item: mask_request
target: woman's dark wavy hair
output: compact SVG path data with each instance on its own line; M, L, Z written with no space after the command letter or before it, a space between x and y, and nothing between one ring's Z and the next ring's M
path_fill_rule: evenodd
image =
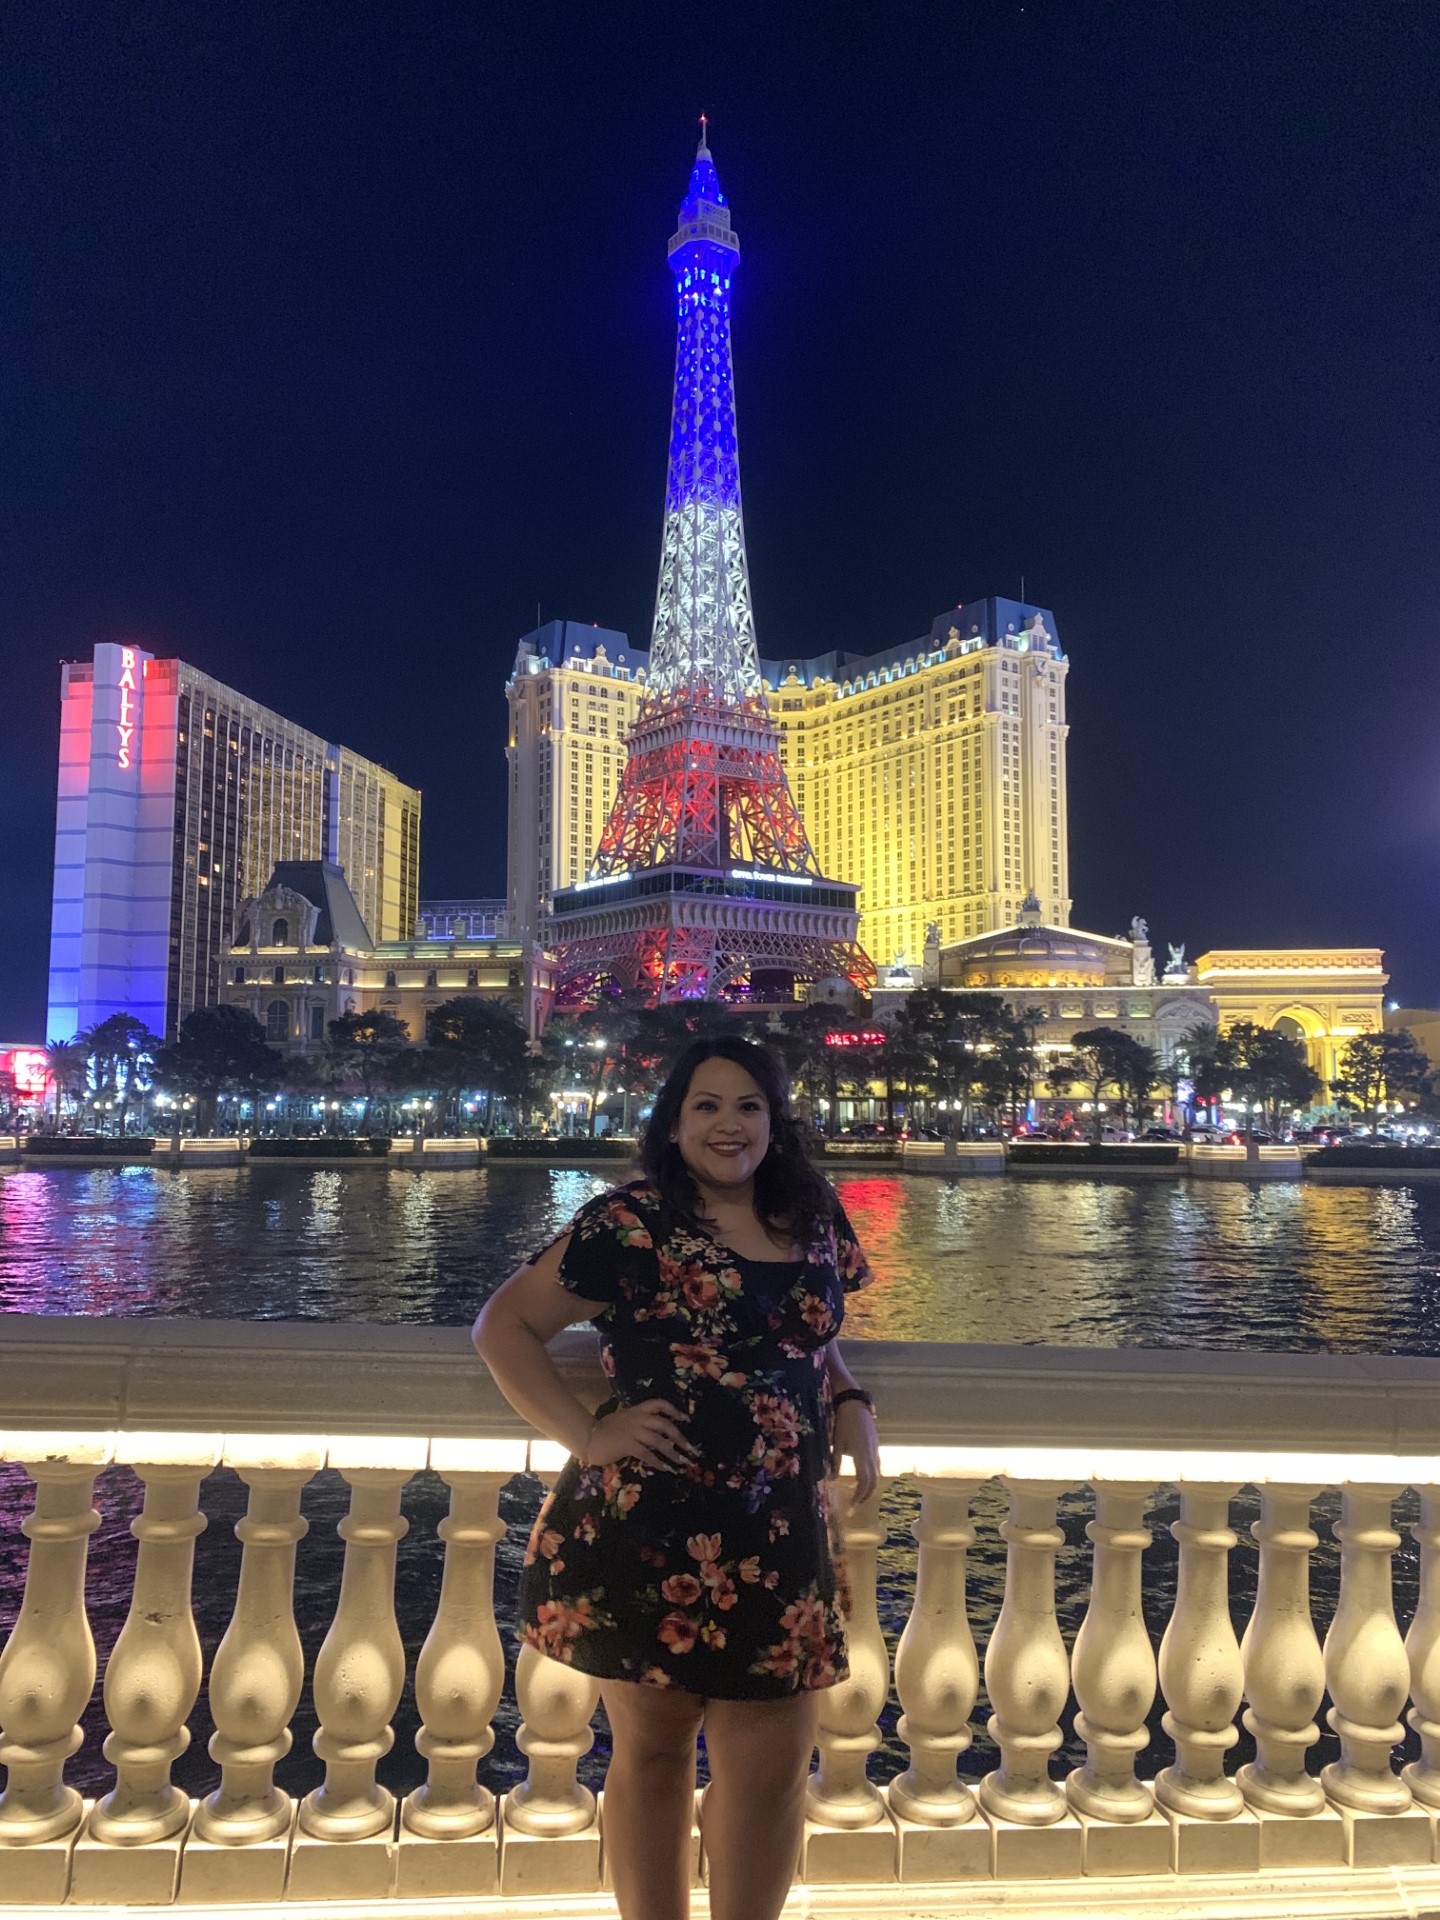
M736 1034L697 1039L674 1064L658 1094L640 1147L640 1166L659 1188L662 1206L688 1224L699 1225L699 1193L672 1134L677 1127L683 1103L697 1069L709 1059L723 1059L744 1068L764 1094L769 1110L771 1134L769 1148L755 1175L754 1198L757 1216L767 1225L787 1234L804 1247L833 1214L836 1203L832 1189L811 1163L801 1131L791 1111L787 1078L779 1062L763 1047Z

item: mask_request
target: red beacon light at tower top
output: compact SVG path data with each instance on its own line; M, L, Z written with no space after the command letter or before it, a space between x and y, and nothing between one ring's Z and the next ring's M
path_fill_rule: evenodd
M888 1037L882 1030L862 1030L860 1031L836 1031L825 1034L824 1039L826 1046L839 1048L864 1047L876 1047L884 1045Z

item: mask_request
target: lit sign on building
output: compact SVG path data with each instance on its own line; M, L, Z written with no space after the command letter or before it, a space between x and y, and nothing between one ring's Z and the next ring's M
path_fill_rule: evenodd
M13 1076L16 1093L21 1096L39 1098L45 1095L49 1078L49 1063L44 1049L18 1047L11 1049L0 1049L0 1068Z
M136 673L136 649L126 647L121 649L120 706L117 728L119 739L118 765L122 770L131 767L131 740L135 729L134 720L137 688Z
M873 1030L839 1031L827 1033L825 1037L825 1045L832 1047L877 1047L885 1044L887 1037L883 1031Z

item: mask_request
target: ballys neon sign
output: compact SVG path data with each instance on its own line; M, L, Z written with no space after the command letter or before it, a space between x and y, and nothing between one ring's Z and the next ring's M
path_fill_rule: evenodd
M130 744L135 730L134 717L138 690L136 677L136 649L121 647L122 672L119 681L120 709L117 727L119 738L118 765L122 770L132 766Z

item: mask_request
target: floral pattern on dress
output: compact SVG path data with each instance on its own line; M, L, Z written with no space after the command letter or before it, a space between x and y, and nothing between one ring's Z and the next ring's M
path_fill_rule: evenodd
M844 1631L850 1603L826 1474L833 1419L824 1350L844 1322L844 1295L873 1277L839 1204L799 1260L758 1262L740 1258L706 1233L667 1216L655 1186L642 1180L599 1196L577 1214L560 1268L560 1284L597 1307L602 1363L615 1391L603 1410L661 1397L673 1403L701 1456L683 1470L651 1470L636 1460L588 1468L571 1459L542 1506L526 1551L519 1598L521 1637L538 1650L596 1676L685 1689L714 1698L773 1698L834 1684L847 1676Z

